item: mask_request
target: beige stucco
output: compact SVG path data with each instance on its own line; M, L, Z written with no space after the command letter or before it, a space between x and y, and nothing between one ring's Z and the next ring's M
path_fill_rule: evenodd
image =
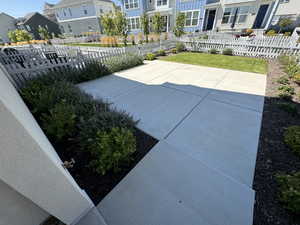
M58 218L67 224L71 224L93 206L92 203L85 193L79 187L68 172L63 168L62 163L52 146L46 137L15 89L4 74L0 67L0 122L1 126L0 133L0 179L21 195L22 195L34 203L40 208ZM7 207L0 200L0 208Z
M31 201L20 194L10 187L5 183L0 180L0 194L1 198L0 205L0 225L38 225L42 223L50 215L42 209L36 205Z

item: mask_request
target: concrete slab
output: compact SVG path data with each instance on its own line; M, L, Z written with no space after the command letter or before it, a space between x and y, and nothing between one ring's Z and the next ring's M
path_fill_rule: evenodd
M218 172L205 166L205 165L171 146L164 141L160 141L152 150L117 186L98 206L98 208L109 225L142 225L140 224L178 225L186 224L191 225L252 225L252 219L254 199L254 192L244 185L242 185Z
M138 127L147 133L158 139L164 138L192 109L192 108L196 106L203 96L196 96L172 89L154 85L147 85L138 87L128 93L113 99L114 104L117 108L131 113L135 119L140 120Z
M99 210L95 207L87 213L76 225L107 225L105 221L104 220L103 216L100 214Z
M253 180L261 120L261 113L225 103L214 101L209 99L205 99L194 110L167 138L167 142L176 147L185 153L207 165L208 167L217 169L227 175L251 187Z
M102 78L87 82L82 83L78 85L82 90L91 95L95 98L101 98L105 100L111 101L113 98L125 93L139 86L143 85L142 83L132 80L124 78L115 75L111 75Z

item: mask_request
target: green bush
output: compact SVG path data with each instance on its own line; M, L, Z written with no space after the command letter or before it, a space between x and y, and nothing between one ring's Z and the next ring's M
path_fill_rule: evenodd
M284 141L294 153L299 155L300 157L300 126L292 126L288 127L284 134Z
M65 138L70 137L72 136L76 128L76 116L74 108L72 105L66 103L66 102L62 101L61 103L57 103L54 107L53 109L50 109L48 114L43 114L41 118L42 123L42 127L45 131L46 135L56 142L58 142Z
M177 42L176 45L176 49L178 53L181 52L185 51L186 50L185 45L181 42Z
M178 49L174 48L172 49L171 50L172 55L173 54L177 54L177 50Z
M165 56L166 54L165 50L162 49L158 51L156 55L159 56Z
M283 110L294 116L298 115L298 113L297 106L295 104L291 103L278 103L278 107Z
M224 49L222 53L224 54L222 55L228 55L232 56L233 54L233 50L229 48L225 49Z
M127 55L113 57L106 61L105 65L110 73L113 73L122 70L127 69L143 64L143 57L139 55L135 54L125 54Z
M294 63L290 63L286 66L285 71L291 79L292 78L294 78L292 77L298 73L300 73L300 66L299 68L298 64Z
M128 129L114 127L109 131L98 131L94 140L89 147L88 150L91 154L92 158L90 165L97 173L104 175L108 171L112 169L114 172L118 172L120 165L124 162L130 162L131 156L136 150L136 141L134 136L130 130Z
M85 67L84 67L78 71L77 72L75 77L71 80L70 80L71 82L76 84L87 81L93 80L99 78L100 78L109 74L109 72L108 68L104 65L100 63L93 61L95 62L90 62L85 65Z
M270 30L265 34L268 36L273 36L277 35L277 32L274 30Z
M147 53L145 57L146 60L150 60L151 61L156 59L156 55L152 53Z
M277 81L277 83L284 85L288 85L290 83L288 77L286 76L281 76Z
M287 85L283 85L278 88L279 92L278 96L281 98L288 100L290 100L295 93L295 91L293 87Z
M298 73L294 75L293 78L294 82L298 84L299 86L300 84L300 73Z
M289 175L278 175L277 174L276 179L279 185L279 198L282 203L283 203L285 208L296 214L300 214L300 172L299 172Z
M218 50L216 49L210 49L209 52L211 54L218 54Z

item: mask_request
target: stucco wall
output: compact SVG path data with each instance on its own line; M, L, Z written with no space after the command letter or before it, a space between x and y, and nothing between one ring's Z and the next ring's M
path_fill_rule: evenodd
M91 201L84 192L79 187L68 172L63 168L62 163L52 146L46 137L15 89L4 74L0 66L0 122L1 126L0 133L0 179L22 195L29 199L45 211L50 214L58 218L67 224L72 223L93 206ZM0 204L3 204L1 200Z
M45 221L49 214L36 205L31 201L26 198L14 190L6 184L0 180L0 194L1 198L0 205L0 225L38 225Z

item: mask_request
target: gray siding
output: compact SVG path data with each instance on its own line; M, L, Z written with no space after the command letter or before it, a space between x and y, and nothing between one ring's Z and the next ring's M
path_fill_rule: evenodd
M81 35L82 33L89 32L101 32L100 23L99 18L89 18L87 19L75 20L67 22L60 22L61 29L63 33L70 35Z

